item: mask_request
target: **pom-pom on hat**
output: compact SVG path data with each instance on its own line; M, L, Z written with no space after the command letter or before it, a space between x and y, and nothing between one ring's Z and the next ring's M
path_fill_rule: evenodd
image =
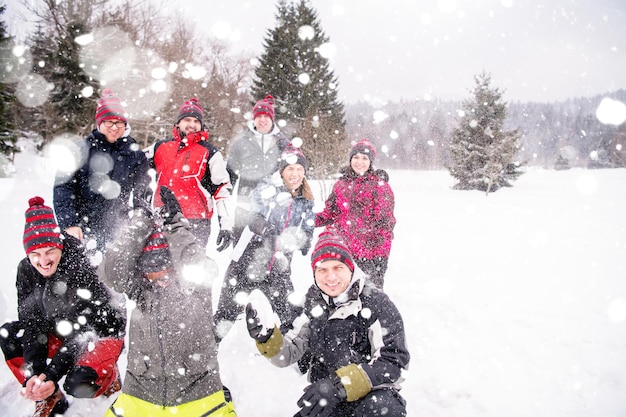
M360 153L369 157L370 163L374 163L376 156L376 152L375 148L372 144L368 139L363 139L358 142L352 146L349 155L349 160L351 160L353 156Z
M159 227L155 226L144 247L138 261L138 265L141 271L146 274L164 271L170 268L172 261L169 249L169 244L162 231Z
M102 93L102 95L97 105L95 117L96 126L100 126L102 121L115 119L127 122L124 109L118 96L110 89L105 89Z
M28 254L34 250L44 247L55 247L59 249L63 249L63 245L59 227L55 219L54 213L52 209L44 204L44 198L37 196L29 199L29 207L25 213L26 220L23 238L23 243L26 254Z
M198 100L194 97L182 104L179 109L179 113L176 122L177 125L183 118L188 117L194 117L199 120L202 125L204 125L203 116L203 110Z
M272 95L267 95L264 99L257 101L252 111L253 115L253 119L256 119L259 115L264 114L268 115L273 122L275 116L274 103L274 99Z
M319 236L316 244L311 256L311 261L313 272L318 264L330 260L336 260L345 264L354 273L354 261L346 244L333 227L327 227Z
M295 146L290 142L285 148L282 153L279 162L278 168L281 173L288 165L293 164L299 164L303 166L306 172L308 168L308 162L301 149Z

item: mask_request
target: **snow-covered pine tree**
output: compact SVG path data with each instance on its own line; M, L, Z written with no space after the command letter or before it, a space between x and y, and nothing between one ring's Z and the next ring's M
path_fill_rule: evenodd
M59 134L70 132L85 137L93 127L93 118L98 97L97 90L99 86L97 81L88 76L80 61L80 45L75 41L76 37L91 33L89 0L70 4L66 2L48 5L42 9L36 32L32 33L28 42L32 56L32 73L46 80L50 89L46 101L37 107L27 106L19 108L20 118L28 121L28 127L43 137L45 143Z
M275 96L276 119L283 119L289 124L281 128L290 136L301 136L304 142L303 149L313 169L313 176L320 178L337 171L340 163L345 157L345 152L341 152L340 144L345 138L345 117L343 104L338 101L338 84L337 79L329 65L328 59L321 54L322 47L330 41L322 29L316 11L312 8L307 0L292 3L282 0L277 3L276 27L268 30L267 35L264 40L264 51L260 57L251 89L253 99L251 104L269 94Z
M17 151L15 145L17 138L14 131L13 115L11 111L15 97L7 84L3 83L2 77L0 77L0 154L12 159L13 153ZM11 39L7 34L4 20L0 20L0 51L9 49ZM0 7L0 16L3 15L6 9L6 4ZM0 171L0 177L4 176L2 171ZM0 166L5 165L0 162Z
M520 169L523 164L515 158L520 146L520 135L517 129L505 131L503 126L507 110L506 104L502 100L502 92L497 88L490 88L491 75L484 72L475 76L476 85L472 91L472 97L463 102L462 108L459 112L461 119L458 127L453 131L450 147L450 164L448 168L451 174L458 182L454 188L465 190L475 189L488 192L494 192L502 187L511 186L511 181L515 180L522 173Z

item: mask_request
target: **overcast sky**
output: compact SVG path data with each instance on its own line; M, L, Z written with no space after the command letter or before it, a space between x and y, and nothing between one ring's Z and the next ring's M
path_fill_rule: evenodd
M551 101L610 92L626 86L626 0L356 0L315 0L310 2L317 11L322 28L334 47L334 54L330 59L339 83L340 98L345 102L368 100L374 103L388 100L440 98L445 99L464 99L474 85L473 76L484 69L492 74L493 86L505 89L505 101ZM173 0L167 3L174 13L181 13L181 8L188 12L191 19L202 17L201 26L212 34L229 42L235 51L262 52L262 42L267 30L275 25L276 2L271 0L243 1Z
M506 101L549 101L608 92L626 87L626 0L430 0L319 0L311 2L318 13L322 27L337 51L330 61L339 80L341 98L346 101L373 100L423 99L427 97L450 98L465 98L474 84L473 76L484 69L492 74L493 84L506 90ZM267 29L275 25L275 2L255 1L211 2L202 15L207 27L220 36L226 36L236 48L262 52L262 40Z

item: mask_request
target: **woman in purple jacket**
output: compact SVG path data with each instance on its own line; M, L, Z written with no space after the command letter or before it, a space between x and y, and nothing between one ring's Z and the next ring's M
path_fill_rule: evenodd
M387 267L396 220L394 216L394 194L388 182L388 174L382 169L375 170L373 166L376 155L375 147L366 139L362 139L352 147L349 154L349 166L342 169L343 176L336 182L331 193L326 201L324 210L316 215L316 228L332 224L346 242L358 265L366 274L371 282L379 289L383 289L384 277Z

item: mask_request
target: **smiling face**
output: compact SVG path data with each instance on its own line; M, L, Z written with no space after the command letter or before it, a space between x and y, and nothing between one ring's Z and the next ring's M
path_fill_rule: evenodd
M357 174L362 175L369 170L371 163L369 157L361 153L357 153L351 158L350 163L351 167Z
M28 257L31 264L43 277L50 277L55 273L60 262L62 253L61 249L54 247L45 247L41 248L35 249L28 254Z
M257 132L264 134L270 133L273 126L273 122L271 118L268 114L262 113L257 116L254 120L255 127Z
M178 127L181 133L185 136L190 133L196 132L200 132L202 129L202 124L200 120L192 116L188 116L181 119L178 123Z
M106 140L110 143L114 143L124 134L126 127L126 122L118 119L113 119L109 120L106 120L100 123L98 130L105 136Z
M302 185L304 177L305 171L304 167L299 164L290 164L285 167L281 174L284 181L288 186L291 190L295 190Z
M316 265L314 273L315 281L318 287L327 295L331 297L335 297L343 293L347 288L350 283L352 277L352 273L346 264L337 260L328 260Z

